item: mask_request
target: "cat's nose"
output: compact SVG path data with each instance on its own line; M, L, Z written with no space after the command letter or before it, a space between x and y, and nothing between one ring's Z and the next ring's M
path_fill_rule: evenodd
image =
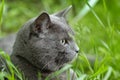
M78 53L80 51L78 50L75 52Z
M77 54L79 51L79 47L77 45L75 51Z
M74 50L77 54L79 52L79 48L77 44L75 43L73 44L72 45Z

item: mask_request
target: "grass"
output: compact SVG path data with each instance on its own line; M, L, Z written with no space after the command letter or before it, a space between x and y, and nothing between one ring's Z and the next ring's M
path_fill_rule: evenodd
M8 54L2 51L0 51L0 59L2 63L3 64L1 68L2 68L1 72L0 73L0 79L3 80L5 79L3 78L6 78L10 80L16 80L16 78L20 80L25 80L25 78L23 74L13 65Z
M2 0L0 4L0 34L1 32L1 28L2 18L4 5L4 0Z
M97 5L91 5L85 0L79 1L81 0L68 0L62 1L64 0L60 0L54 1L56 0L51 1L45 0L37 1L35 2L31 0L31 2L27 0L25 0L25 2L17 0L16 1L12 0L14 1L11 4L9 1L5 4L10 10L9 9L4 12L7 12L3 14L2 30L2 34L8 34L12 32L14 32L19 29L24 22L38 14L37 13L42 10L46 10L50 13L52 13L68 6L72 4L73 5L73 9L72 10L68 16L68 20L73 27L71 27L75 30L76 34L75 39L81 50L81 51L78 55L77 59L71 64L66 66L61 70L54 73L57 73L51 76L53 77L58 75L65 70L72 68L75 72L76 73L78 78L77 80L119 80L120 78L120 63L119 65L120 59L120 36L120 24L119 22L120 18L119 14L120 14L119 8L120 10L120 1L118 0L98 0L96 4ZM8 57L3 57L9 65L11 73L7 72L9 71L4 71L4 70L0 72L0 79L2 80L4 76L10 79L11 80L15 80L14 75L14 74L18 74L19 78L22 80L22 77L24 80L24 78L20 72L13 66ZM97 56L95 57L95 61L94 63L90 61L87 57L87 55ZM83 8L87 5L90 9ZM1 52L3 56L4 51L0 51ZM47 77L46 80L49 79L51 77ZM30 2L27 5L26 2ZM21 3L17 5L16 4L16 3ZM58 2L60 6L58 6ZM5 53L4 56L6 56ZM25 13L28 12L30 13ZM68 77L69 79L69 74Z

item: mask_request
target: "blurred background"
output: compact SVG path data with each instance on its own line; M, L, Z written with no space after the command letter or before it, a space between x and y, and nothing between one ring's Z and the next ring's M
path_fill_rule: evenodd
M67 16L67 20L74 30L76 34L75 38L77 43L79 46L81 51L77 59L73 64L73 68L76 72L79 77L80 77L79 80L85 80L83 79L92 80L96 79L99 80L119 80L120 78L120 0L4 0L0 0L0 37L3 37L8 35L8 34L17 32L25 22L31 18L32 18L39 15L42 11L45 11L51 14L58 11L63 9L71 5L72 5L72 9L68 15ZM90 64L90 62L86 59L86 55L95 55L95 62L94 64ZM4 5L3 11L3 15L2 12L2 5ZM4 1L4 3L1 2Z

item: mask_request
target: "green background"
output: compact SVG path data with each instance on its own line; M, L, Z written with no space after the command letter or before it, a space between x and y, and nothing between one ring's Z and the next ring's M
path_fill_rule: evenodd
M67 16L67 20L74 30L76 34L75 39L80 48L80 51L78 57L74 62L72 67L75 72L76 72L78 76L78 80L119 80L120 78L120 0L4 0L4 5L3 14L0 13L1 16L2 14L2 17L0 17L2 20L0 24L0 28L1 32L0 33L0 37L3 37L8 35L8 34L17 32L25 22L31 18L32 18L39 15L42 11L45 11L51 14L58 11L63 9L71 5L72 5L72 9L68 15ZM95 59L95 63L93 64L85 57L88 55L92 56L96 56ZM0 0L0 12L2 9L1 5L3 0ZM90 5L89 1L96 5ZM89 9L85 9L85 6L89 6ZM96 1L97 3L96 4L92 1Z

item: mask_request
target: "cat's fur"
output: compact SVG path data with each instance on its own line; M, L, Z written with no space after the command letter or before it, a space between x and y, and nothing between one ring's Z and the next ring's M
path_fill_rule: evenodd
M74 33L73 31L67 23L66 19L65 18L66 13L69 11L70 7L60 12L51 15L47 15L49 14L45 12L41 13L38 17L34 18L33 18L24 24L17 34L17 35L13 48L11 58L13 63L22 71L23 71L28 80L38 80L38 72L41 72L42 76L42 80L44 80L44 78L53 72L58 70L66 63L70 62L76 55L79 49L75 42L71 36L72 35L73 37ZM63 73L59 76L60 80L66 80L67 75L66 77L65 73ZM53 79L51 80L55 80L57 79Z

